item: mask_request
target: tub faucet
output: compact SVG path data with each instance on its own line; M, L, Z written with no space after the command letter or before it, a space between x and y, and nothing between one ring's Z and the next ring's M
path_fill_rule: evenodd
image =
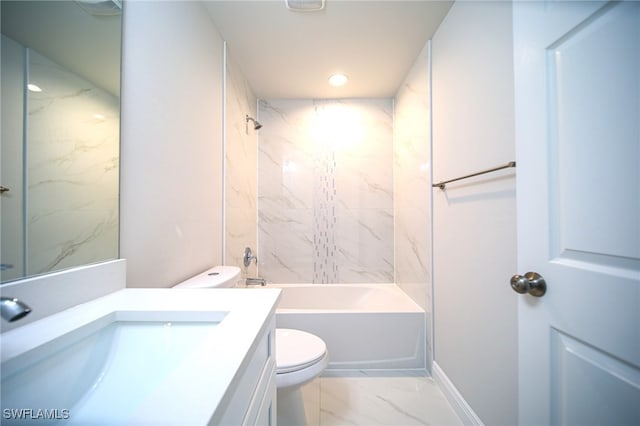
M246 280L246 286L252 285L256 285L265 286L266 284L266 280L263 278L255 278L247 277Z
M0 297L0 314L2 318L10 322L12 322L20 319L27 315L31 312L31 308L23 302L16 298Z

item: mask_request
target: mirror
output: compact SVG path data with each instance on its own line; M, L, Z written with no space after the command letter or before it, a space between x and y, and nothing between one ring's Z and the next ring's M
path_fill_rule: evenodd
M119 225L118 208L121 30L122 5L120 0L36 1L1 1L2 60L2 118L0 202L1 215L0 283L77 266L117 258Z

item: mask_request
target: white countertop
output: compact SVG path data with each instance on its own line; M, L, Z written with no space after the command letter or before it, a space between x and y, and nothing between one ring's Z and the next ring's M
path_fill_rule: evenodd
M21 364L35 348L81 329L95 326L97 320L156 321L222 321L212 328L204 342L196 347L176 370L169 375L139 404L128 410L121 410L117 407L104 407L104 413L86 413L80 408L74 411L74 407L57 407L69 409L71 423L86 423L97 419L104 424L126 423L149 424L207 424L217 410L227 404L248 361L246 355L252 351L257 343L257 338L267 325L266 321L274 312L280 296L280 290L274 289L255 291L244 289L124 289L71 308L18 328L2 333L1 360L4 365ZM130 388L122 390L135 392L136 383L131 383ZM56 407L40 407L47 410Z

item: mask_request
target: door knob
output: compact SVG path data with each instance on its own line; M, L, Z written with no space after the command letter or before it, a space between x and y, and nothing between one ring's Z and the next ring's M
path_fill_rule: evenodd
M518 293L523 294L528 293L533 296L538 297L542 297L546 291L546 282L542 276L535 272L527 272L524 276L520 275L516 275L512 276L510 281L512 289Z

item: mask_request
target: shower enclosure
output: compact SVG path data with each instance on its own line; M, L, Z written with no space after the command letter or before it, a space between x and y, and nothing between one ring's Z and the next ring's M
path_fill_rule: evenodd
M366 100L260 100L259 115L264 127L260 132L258 166L258 248L260 273L272 282L285 283L390 283L394 281L393 255L393 142L392 103L390 99Z

